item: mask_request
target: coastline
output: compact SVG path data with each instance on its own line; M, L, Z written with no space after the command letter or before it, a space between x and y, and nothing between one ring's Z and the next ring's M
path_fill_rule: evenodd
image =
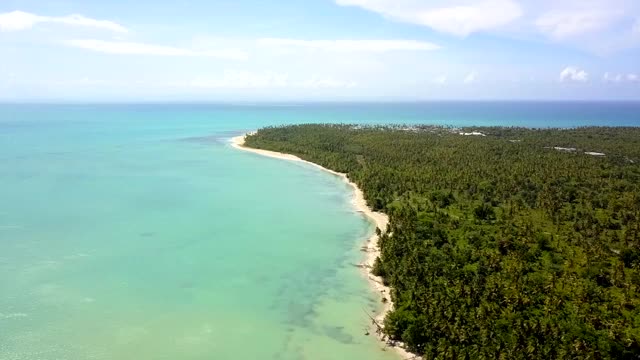
M387 231L389 220L388 215L380 212L375 212L367 206L362 190L344 174L328 169L317 164L300 158L294 155L266 150L251 148L244 146L246 134L231 138L231 146L237 149L254 153L264 156L285 160L300 162L308 164L339 177L352 187L354 191L354 195L352 199L352 204L358 212L362 213L380 229L383 233ZM380 254L380 250L377 244L378 235L374 232L365 242L361 249L366 255L364 260L359 266L369 281L372 288L379 294L382 305L381 309L377 314L373 314L375 321L382 326L384 318L393 308L393 304L390 297L390 288L384 285L381 278L371 274L371 270L376 259ZM402 346L390 344L378 334L373 327L373 332L379 340L392 349L404 358L417 358L416 355L408 352ZM386 302L381 300L386 298Z

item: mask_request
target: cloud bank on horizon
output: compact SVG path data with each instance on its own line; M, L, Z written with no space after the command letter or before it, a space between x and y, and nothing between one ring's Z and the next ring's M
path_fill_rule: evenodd
M257 0L239 0L232 5L211 4L203 0L197 0L188 10L167 2L142 0L136 5L114 4L105 8L96 0L68 4L57 11L40 9L36 0L8 0L10 4L0 5L0 58L4 59L0 67L0 99L205 99L212 100L239 99L265 100L308 99L480 99L484 98L527 99L555 98L564 99L640 99L640 2L628 0L452 0L313 0L306 4L280 2L265 10ZM159 15L151 17L144 9L153 4ZM13 2L26 8L7 8Z

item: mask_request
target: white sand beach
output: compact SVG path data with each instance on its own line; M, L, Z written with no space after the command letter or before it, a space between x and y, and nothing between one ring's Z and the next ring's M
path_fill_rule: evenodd
M294 155L265 150L251 148L244 146L246 134L231 139L231 145L235 148L242 150L251 152L265 156L292 161L303 162L309 164L339 177L353 187L354 191L354 195L352 203L357 210L362 213L368 218L383 232L387 231L389 220L388 216L384 213L372 211L367 205L362 190L354 183L349 180L346 174L337 172L323 167L319 165L302 159ZM383 320L389 311L394 307L390 297L390 288L384 285L381 278L373 275L370 271L377 257L380 256L380 250L377 244L377 240L378 236L374 233L368 239L362 249L367 254L361 266L365 275L376 292L380 294L381 299L387 299L383 303L382 311L375 315L376 322L382 326ZM416 358L415 354L411 354L400 346L392 346L393 349L404 358L408 359ZM372 334L376 330L372 327ZM386 348L390 346L385 342ZM381 337L380 341L385 341Z

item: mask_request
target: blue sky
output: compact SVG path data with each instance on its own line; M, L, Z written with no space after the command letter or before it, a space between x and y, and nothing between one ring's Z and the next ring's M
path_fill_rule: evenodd
M382 100L497 99L640 100L640 2L636 0L300 0L279 1L241 0L126 1L78 0L3 0L0 4L0 101L127 101Z

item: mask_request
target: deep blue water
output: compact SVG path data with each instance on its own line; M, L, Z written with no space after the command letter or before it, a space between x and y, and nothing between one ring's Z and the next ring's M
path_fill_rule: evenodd
M16 105L0 104L0 120L4 123L20 118L23 122L30 120L45 121L50 117L38 118L38 113L56 114L58 119L63 118L67 121L98 121L107 119L116 122L129 118L127 114L138 113L141 120L154 116L159 120L186 114L196 116L188 120L210 123L223 118L237 120L237 127L227 123L228 130L251 129L262 126L296 123L386 123L429 124L459 126L507 126L530 127L627 126L640 126L640 102L434 102L430 103L302 103L280 104L115 104L83 105L38 105L32 104ZM94 111L94 118L85 118L86 111Z

